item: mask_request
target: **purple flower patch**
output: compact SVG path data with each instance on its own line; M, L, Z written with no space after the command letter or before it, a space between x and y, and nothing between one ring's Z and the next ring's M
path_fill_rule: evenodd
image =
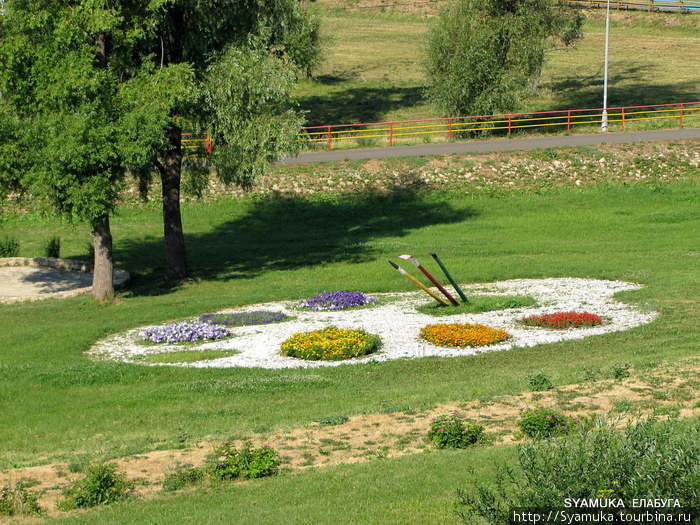
M376 303L376 298L368 296L359 291L352 292L348 291L326 292L324 291L311 298L300 301L301 308L308 308L314 311L329 310L338 310Z
M197 321L192 322L186 321L174 323L168 325L150 328L144 331L142 335L143 340L149 340L155 343L169 343L194 342L201 340L218 340L230 336L232 332L227 328L223 326L210 324Z

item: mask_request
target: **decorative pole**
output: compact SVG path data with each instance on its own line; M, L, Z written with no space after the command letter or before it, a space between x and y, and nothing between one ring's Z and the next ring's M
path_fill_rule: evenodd
M608 130L607 96L608 84L608 61L609 39L610 11L610 0L607 0L605 35L605 45L604 68L604 83L603 106L601 128L601 132L607 132Z
M455 306L459 306L459 304L435 278L421 265L417 259L410 255L402 255L398 257L405 260L408 260L412 263L430 280L449 301Z
M393 262L389 261L390 264L401 274L412 282L417 286L427 293L436 300L443 306L449 306L449 303L433 292L408 273L402 268Z
M435 260L440 267L451 284L457 292L464 303L468 303L469 301L467 297L453 278L439 258L436 253L429 253Z

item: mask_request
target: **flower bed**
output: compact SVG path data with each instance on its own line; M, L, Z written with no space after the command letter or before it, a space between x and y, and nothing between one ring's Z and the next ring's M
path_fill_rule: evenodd
M260 310L246 312L224 313L205 314L200 317L200 321L204 323L229 326L243 326L265 324L280 322L289 318L286 314L280 312Z
M376 298L368 296L359 291L351 292L347 291L327 292L324 291L308 299L300 301L300 306L314 311L331 310L338 310L372 304L376 302Z
M192 322L188 321L173 323L163 326L148 328L143 332L142 337L144 341L149 340L154 343L171 343L194 342L202 340L218 340L230 336L231 332L228 328L218 325L214 325L197 321Z
M484 325L479 324L457 323L441 323L427 325L420 330L420 337L436 345L446 347L471 347L484 346L503 341L510 336L505 330L497 329Z
M558 329L590 327L602 324L603 320L599 315L586 312L572 312L557 312L550 314L535 315L521 318L518 323L528 326L534 326Z
M368 333L360 329L341 329L334 327L330 327L308 332L298 332L281 344L281 353L286 356L310 360L340 360L354 358L374 352L380 347L381 341L379 337Z

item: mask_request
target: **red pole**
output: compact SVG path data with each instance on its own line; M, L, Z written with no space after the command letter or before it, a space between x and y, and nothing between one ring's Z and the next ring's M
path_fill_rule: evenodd
M210 135L207 131L206 133L206 137L205 146L208 153L212 153L213 148L212 147L212 143Z
M684 105L682 102L680 105L680 127L682 130L683 126L684 109Z
M571 111L570 109L567 113L567 132L570 132L571 130Z
M393 122L390 122L390 133L389 137L390 147L394 146L393 145Z
M332 146L331 139L332 141L331 134L331 125L327 126L327 149L330 150L331 150Z
M622 123L622 132L626 131L625 130L625 109L623 106L621 115Z
M511 134L512 126L512 116L510 115L508 115L508 132L509 136Z

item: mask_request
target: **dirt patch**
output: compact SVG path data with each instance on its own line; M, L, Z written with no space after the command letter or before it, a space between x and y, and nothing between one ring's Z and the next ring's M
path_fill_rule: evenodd
M425 439L432 418L457 411L468 420L476 421L484 425L496 444L514 444L522 439L517 430L517 421L523 407L548 406L571 416L592 416L606 414L623 424L649 414L687 418L699 416L700 358L666 364L649 371L642 371L622 380L600 379L565 386L544 392L529 392L513 396L501 396L490 399L440 405L427 410L360 415L267 434L259 434L251 439L254 446L269 445L279 451L286 469L299 469L360 462L381 458L420 453L432 447ZM114 461L120 470L137 482L137 496L146 497L160 491L166 474L183 465L200 466L220 443L198 443L185 449L158 451L127 457ZM0 484L24 480L33 486L29 489L40 493L40 505L51 515L59 514L55 505L65 488L81 474L70 472L68 464L58 463L7 471L0 474Z

